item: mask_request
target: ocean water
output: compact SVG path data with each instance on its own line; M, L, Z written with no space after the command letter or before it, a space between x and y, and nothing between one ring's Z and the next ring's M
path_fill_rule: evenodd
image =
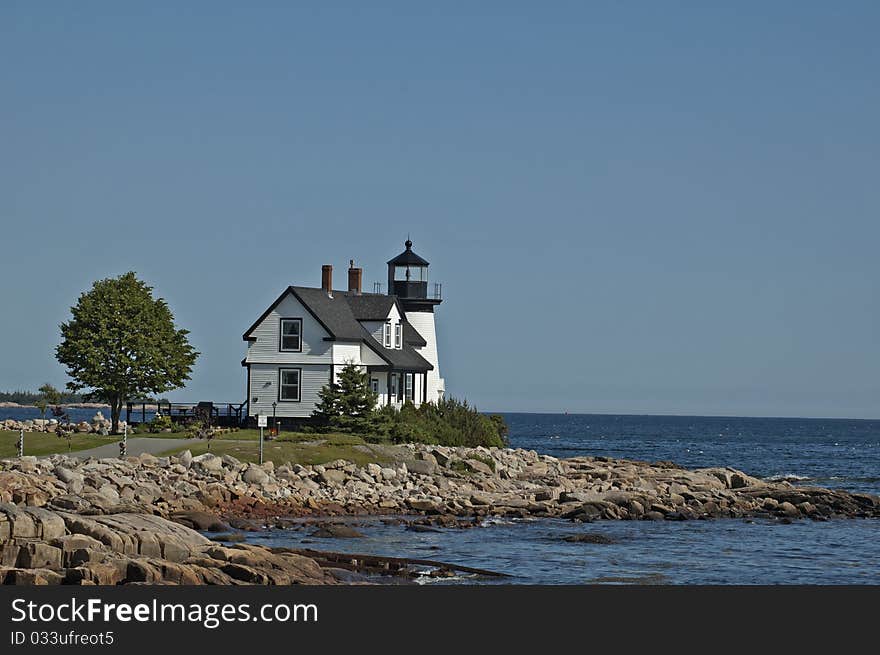
M788 479L792 482L880 494L880 420L657 416L527 414L505 414L510 430L510 445L562 458L585 454L651 461L671 461L689 468L716 466L730 466L764 479Z
M310 537L309 527L249 533L249 542L435 560L505 573L507 578L464 576L448 579L419 579L426 584L880 584L880 520L795 521L789 524L766 520L723 519L679 522L611 521L580 524L562 520L487 521L477 528L414 532L401 525L388 525L379 519L359 520L357 527L366 537L355 539L322 539ZM507 414L511 445L559 457L597 455L653 461L669 460L690 467L729 465L757 476L880 494L880 421L840 420L594 415ZM584 533L606 536L611 544L569 543L563 537Z

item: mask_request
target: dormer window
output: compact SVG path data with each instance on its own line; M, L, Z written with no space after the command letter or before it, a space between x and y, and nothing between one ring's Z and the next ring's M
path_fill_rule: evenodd
M394 325L395 341L395 349L402 349L402 326L400 322L399 322Z
M391 323L387 321L384 325L383 333L384 345L385 348L391 348L392 344L391 337Z
M279 350L283 352L302 352L302 319L298 318L289 319L285 318L281 319L280 342Z

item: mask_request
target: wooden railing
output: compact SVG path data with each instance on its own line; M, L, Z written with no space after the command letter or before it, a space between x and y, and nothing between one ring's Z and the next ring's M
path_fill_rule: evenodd
M235 403L215 403L211 402L191 403L180 403L164 402L154 403L143 401L141 402L126 402L126 422L130 424L138 424L150 422L157 414L170 417L172 421L184 423L196 419L200 409L210 412L213 424L217 426L241 426L247 418L247 402Z

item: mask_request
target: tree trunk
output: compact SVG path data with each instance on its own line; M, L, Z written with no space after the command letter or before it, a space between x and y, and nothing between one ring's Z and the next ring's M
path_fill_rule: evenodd
M119 420L121 412L122 400L120 396L114 396L110 398L111 412L111 434L115 435L119 433Z

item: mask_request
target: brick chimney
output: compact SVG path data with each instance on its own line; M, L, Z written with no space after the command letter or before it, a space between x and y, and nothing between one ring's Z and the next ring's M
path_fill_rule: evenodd
M326 292L328 295L332 295L332 265L322 265L322 290Z
M350 266L348 270L348 292L357 295L361 295L362 291L362 268L355 268L353 260L350 260Z

